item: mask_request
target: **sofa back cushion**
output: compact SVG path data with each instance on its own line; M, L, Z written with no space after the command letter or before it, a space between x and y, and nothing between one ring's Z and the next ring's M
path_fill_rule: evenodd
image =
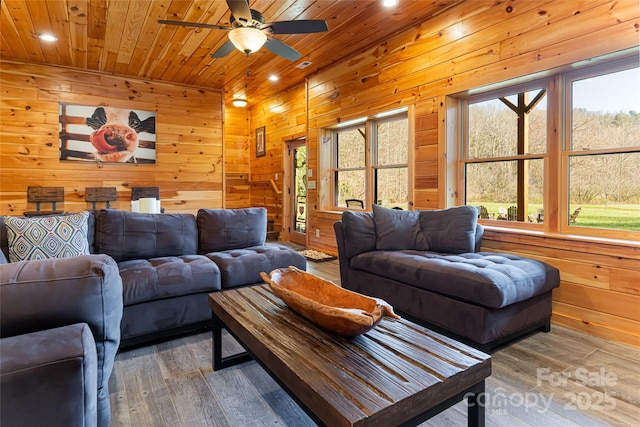
M146 259L167 256L193 255L197 253L198 240L198 233L195 218L192 214L151 214L117 210L103 209L96 214L95 239L95 252L109 255L118 262L135 259Z
M350 259L359 254L366 252L372 251L376 249L376 231L372 212L348 211L344 211L342 215L342 223L345 240L345 249L346 257Z
M430 251L444 253L451 253L456 254L470 252L474 252L476 247L477 209L471 206L458 206L442 210L419 211L421 228L427 240Z
M200 209L197 213L197 221L199 241L199 254L228 250L245 248L264 245L266 240L267 226L267 209L262 207L234 209Z
M89 212L85 211L80 213L64 215L52 215L33 217L24 217L4 216L7 238L9 261L14 262L54 258L66 258L89 254L88 233L88 222Z
M373 204L373 217L375 225L376 241L376 250L429 250L429 246L426 238L421 229L420 215L420 211L410 211L390 209Z

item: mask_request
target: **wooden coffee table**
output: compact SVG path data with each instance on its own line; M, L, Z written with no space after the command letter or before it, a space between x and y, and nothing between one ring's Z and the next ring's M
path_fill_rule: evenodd
M250 360L252 356L318 424L332 426L367 426L416 425L464 399L469 403L468 425L484 426L484 406L478 403L478 396L484 392L484 381L491 373L491 360L489 355L403 319L384 318L374 329L355 338L345 338L319 328L290 309L272 293L267 284L212 293L208 296L213 315L213 370ZM221 345L221 330L224 326L249 353L222 358Z

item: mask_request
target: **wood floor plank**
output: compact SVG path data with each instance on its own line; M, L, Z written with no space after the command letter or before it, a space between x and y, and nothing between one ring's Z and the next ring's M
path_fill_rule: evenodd
M256 363L248 363L242 372L253 385L277 417L280 424L288 426L293 425L303 427L311 427L316 425L306 414L280 386Z
M244 365L237 366L204 374L205 378L221 405L223 410L232 426L243 426L261 418L270 410L268 406L247 377L242 374L241 370Z
M175 407L181 421L180 425L194 427L206 427L210 426L221 427L231 427L232 425L227 419L221 405L205 380L201 372L198 370L180 375L176 375L166 379L167 385Z
M124 351L119 354L118 361L122 363L121 370L124 380L129 409L130 421L132 426L140 427L175 426L180 425L179 418L174 407L173 402L162 376L162 371L155 356L157 355L157 348L154 344L151 348L151 358L147 348L140 348Z

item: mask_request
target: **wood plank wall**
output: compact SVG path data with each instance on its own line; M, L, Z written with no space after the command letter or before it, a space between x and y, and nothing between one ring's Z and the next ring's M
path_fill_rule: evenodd
M307 101L307 139L309 167L319 171L318 142L321 128L348 120L403 106L414 105L415 141L413 202L416 209L442 208L457 198L452 176L446 172L447 151L451 146L445 121L447 96L474 88L572 63L638 45L640 20L637 0L612 1L594 0L587 2L546 1L480 1L466 2L447 11L424 24L413 27L382 43L373 46L339 64L320 71L307 79L307 96L287 100L295 104L283 108L297 112ZM525 238L512 231L488 230L484 240L483 249L519 253L547 261L561 269L561 288L555 293L553 321L609 339L640 346L640 257L638 245L622 245L580 242L562 237ZM336 254L333 223L340 218L340 212L321 209L319 191L308 190L308 247ZM280 168L266 159L252 163L250 171L266 181ZM279 115L270 112L266 104L251 110L251 123L280 122ZM278 152L281 141L268 137L270 151ZM252 203L259 203L260 197L252 198Z
M246 108L225 107L224 118L224 144L225 166L225 207L230 209L247 207L250 206L250 160L249 113Z
M284 181L285 166L284 157L287 141L306 135L306 105L305 88L304 84L288 89L277 96L251 109L250 151L251 177L251 206L263 206L267 208L269 219L274 220L274 230L282 230L283 224L283 195L287 193L287 186ZM256 157L256 141L255 128L265 126L265 134L266 152L265 156ZM280 193L279 195L271 184L272 179Z
M1 99L0 214L22 215L24 211L35 210L35 204L27 204L27 186L62 186L65 190L65 202L56 207L68 212L77 212L91 207L84 197L85 187L116 187L118 200L112 203L113 208L130 209L131 186L159 186L162 206L168 212L193 212L202 207L223 207L223 116L221 91L133 79L60 67L43 66L3 60L0 64ZM93 162L59 161L58 116L59 102L143 110L156 112L156 164L100 164Z

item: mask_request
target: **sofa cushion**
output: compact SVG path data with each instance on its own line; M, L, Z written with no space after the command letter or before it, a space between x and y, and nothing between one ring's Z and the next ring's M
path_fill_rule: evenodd
M293 266L306 271L306 259L300 254L290 248L281 245L273 244L266 244L266 245L237 249L206 254L207 257L215 262L220 269L222 280L222 289L245 285L259 283L263 283L260 272L270 273L274 269Z
M345 235L345 239L348 243L346 246L346 256L349 260L354 256L364 252L372 251L376 249L376 231L372 213L368 212L345 211L342 215L343 230Z
M9 254L9 262L55 258L67 258L90 254L87 236L88 231L87 222L89 213L85 211L80 213L64 215L51 215L31 218L21 217L5 216L4 221L7 228L7 234Z
M559 282L559 273L557 269L545 263L515 255L486 252L445 255L431 252L409 251L380 251L361 254L351 260L351 268L363 271L461 300L496 309L551 291Z
M266 242L267 224L267 210L261 206L255 208L233 209L200 209L197 213L197 221L199 237L199 253L203 254L211 252L242 248L262 245Z
M477 210L471 206L459 206L441 210L425 211L419 211L421 228L426 238L429 250L436 252L457 254L468 252L474 252L476 245Z
M147 259L129 260L117 263L123 282L123 302L125 307L131 305L155 300L199 293L216 291L221 290L220 271L214 262L201 255L187 255L183 256L172 256Z
M140 213L121 210L111 210L103 209L96 214L95 239L95 252L108 254L118 262L139 259L146 259L169 256L192 255L197 253L198 235L195 217L191 214L156 214Z
M376 239L376 250L401 250L405 249L428 250L429 246L426 238L421 229L420 215L420 211L410 211L390 209L373 204L373 217L375 225Z

